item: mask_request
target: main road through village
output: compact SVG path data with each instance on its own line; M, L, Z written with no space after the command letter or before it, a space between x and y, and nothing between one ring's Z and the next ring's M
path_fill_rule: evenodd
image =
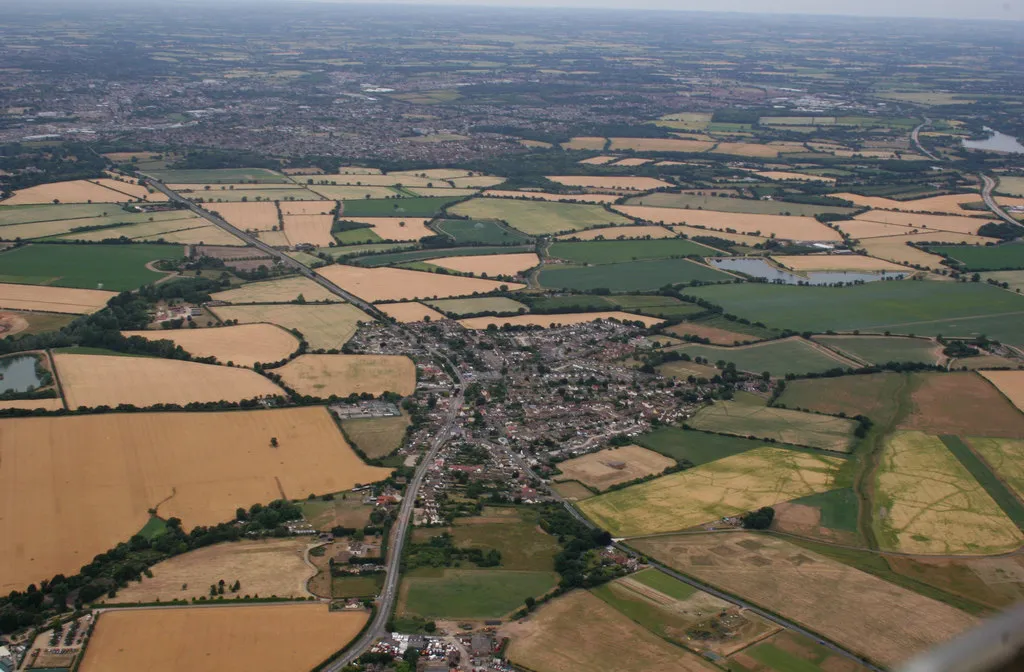
M457 377L458 391L452 398L445 421L432 441L430 449L423 457L408 484L397 516L392 526L386 566L386 579L377 603L375 615L360 637L351 644L341 656L323 668L324 672L338 672L368 650L376 640L387 632L385 626L394 608L399 589L401 557L411 520L415 501L427 471L436 458L441 448L453 434L464 399L466 383L455 366L450 367ZM175 202L183 205L198 215L277 259L328 290L375 317L379 317L383 314L371 304L348 292L291 257L232 225L219 216L182 197L157 180L147 179L149 184ZM849 651L790 621L684 574L679 573L657 563L651 564L659 570L685 583L758 615L767 620L811 638L838 654L861 663L874 672L885 672L881 669L861 659ZM595 526L567 502L553 494L571 514L591 529ZM434 357L451 365L447 357L439 351L428 349ZM537 477L521 457L519 463L532 475ZM633 552L620 542L615 542L616 547Z

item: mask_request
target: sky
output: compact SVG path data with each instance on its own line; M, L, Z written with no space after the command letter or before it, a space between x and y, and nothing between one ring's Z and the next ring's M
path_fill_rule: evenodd
M388 2L422 5L457 5L535 7L609 8L787 14L817 14L862 16L943 18L952 19L988 19L1024 21L1024 0L382 0ZM323 2L367 1L363 0L319 0Z

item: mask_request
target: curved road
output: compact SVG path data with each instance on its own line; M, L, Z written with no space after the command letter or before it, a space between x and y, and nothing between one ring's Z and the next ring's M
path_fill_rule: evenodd
M983 188L981 194L986 206L997 216L1009 223L1019 226L1024 226L1018 221L1005 212L994 200L992 193L996 185L996 180L982 173L979 176L983 183Z
M919 152L936 161L940 161L943 160L924 148L919 139L919 132L925 127L931 125L932 121L929 117L924 117L924 121L913 129L911 135L912 142L917 148Z

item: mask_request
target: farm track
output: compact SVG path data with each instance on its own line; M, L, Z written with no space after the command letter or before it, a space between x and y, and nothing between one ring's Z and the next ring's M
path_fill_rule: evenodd
M864 366L861 362L854 358L840 353L810 339L803 339L816 350L842 364L850 368L858 368Z

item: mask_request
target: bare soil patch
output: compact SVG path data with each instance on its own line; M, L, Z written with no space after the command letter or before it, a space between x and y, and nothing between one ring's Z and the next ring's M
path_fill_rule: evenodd
M344 397L353 394L369 393L376 396L389 391L405 396L411 394L415 388L416 378L415 365L409 357L382 355L308 355L299 356L284 366L275 370L281 376L284 383L301 394L324 398L334 395Z
M559 481L563 480L578 481L602 491L614 485L661 473L667 468L675 465L675 460L639 446L630 445L618 448L610 448L559 463L558 468L563 474L554 478Z
M914 387L911 395L912 409L907 418L899 424L901 428L920 430L930 434L951 434L963 436L987 436L1013 438L1024 438L1024 416L996 389L978 374L973 372L954 372L950 373L925 373L913 375Z

